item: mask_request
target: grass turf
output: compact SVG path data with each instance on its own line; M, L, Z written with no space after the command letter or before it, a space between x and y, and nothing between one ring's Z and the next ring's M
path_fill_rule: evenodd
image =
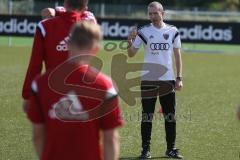
M240 86L238 81L240 78L240 54L229 55L217 54L183 54L184 70L184 87L183 91L177 93L177 100L178 104L177 109L178 118L177 131L177 145L187 160L204 160L208 159L215 160L240 160L240 122L236 121L235 112L236 105L240 102L239 94ZM0 159L7 160L28 160L37 159L31 141L31 127L24 114L21 107L21 90L31 50L31 39L13 38L13 44L16 46L10 47L7 46L6 38L0 38L0 85L1 83L0 98L1 109L0 116ZM139 98L136 106L132 107L127 106L122 100L121 102L124 116L125 116L126 125L120 130L121 142L121 159L134 159L140 154L140 120L139 122L140 107ZM163 118L155 118L153 124L152 143L151 147L152 155L156 159L161 159L165 150L165 138L163 122ZM125 52L120 50L112 53L102 50L99 56L104 62L103 72L110 74L111 57L116 53ZM239 46L215 45L195 45L194 48L205 49L213 49L224 50L237 53ZM142 61L143 52L139 52L137 56L130 60L130 62ZM193 45L184 44L184 47L190 47ZM159 107L159 102L156 106L157 111Z

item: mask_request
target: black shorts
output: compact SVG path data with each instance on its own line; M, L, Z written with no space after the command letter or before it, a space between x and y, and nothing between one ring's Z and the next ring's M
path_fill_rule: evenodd
M155 106L156 102L158 96L159 98L160 104L162 107L163 113L166 114L173 114L175 115L176 100L175 91L175 81L142 81L141 84L141 92L142 112L145 113L149 113L147 114L154 113L155 109Z

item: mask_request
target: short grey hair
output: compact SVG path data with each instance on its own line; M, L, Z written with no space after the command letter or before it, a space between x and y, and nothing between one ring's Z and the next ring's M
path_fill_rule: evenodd
M156 7L160 10L163 11L164 10L162 4L160 2L155 1L151 2L148 6L148 8L152 7Z

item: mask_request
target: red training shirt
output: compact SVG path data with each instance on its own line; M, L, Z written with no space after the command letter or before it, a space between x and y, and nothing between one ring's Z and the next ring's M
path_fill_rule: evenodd
M45 144L41 160L102 160L101 149L99 142L99 131L113 129L124 124L120 114L120 110L116 90L115 90L111 81L108 77L101 73L96 74L96 71L92 70L88 71L88 66L83 65L68 76L65 83L72 86L74 85L76 89L69 87L71 88L64 90L68 93L63 94L57 91L63 89L61 85L57 86L53 86L56 84L51 84L52 78L54 79L53 70L48 71L44 75L37 78L32 83L33 96L31 96L30 107L28 113L28 117L32 123L40 124L38 123L45 124ZM106 104L103 108L104 112L102 112L96 118L95 114L90 112L95 109L104 101L110 98L111 102ZM82 119L74 115L74 113L70 114L70 111L81 111L84 115ZM90 95L86 96L90 88L96 90ZM90 83L85 82L86 79L96 79ZM71 95L73 92L79 94L84 93L81 96ZM85 87L80 89L80 93L76 90L78 86ZM99 90L103 91L101 96ZM108 111L104 110L108 107ZM85 121L77 121L80 119Z
M31 84L33 80L37 75L41 73L43 64L44 62L46 70L53 68L65 61L68 57L68 51L66 42L70 39L68 38L70 30L74 23L78 21L85 20L89 20L95 23L96 19L92 13L88 11L83 12L83 14L79 14L78 12L69 12L59 11L56 17L41 21L37 26L34 38L31 57L30 60L25 79L22 91L22 97L25 99L29 99L31 95Z

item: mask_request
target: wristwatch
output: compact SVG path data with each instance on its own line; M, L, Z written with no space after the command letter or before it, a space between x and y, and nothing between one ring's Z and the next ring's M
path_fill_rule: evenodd
M176 77L176 80L182 81L182 77Z

